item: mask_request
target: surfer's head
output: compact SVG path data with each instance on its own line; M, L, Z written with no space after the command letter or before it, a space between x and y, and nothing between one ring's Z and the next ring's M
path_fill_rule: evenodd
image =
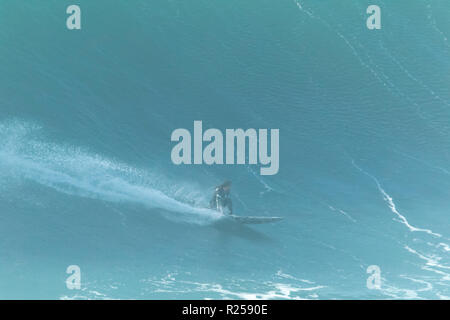
M232 182L231 184L231 181L227 180L226 180L220 187L227 191L230 190Z

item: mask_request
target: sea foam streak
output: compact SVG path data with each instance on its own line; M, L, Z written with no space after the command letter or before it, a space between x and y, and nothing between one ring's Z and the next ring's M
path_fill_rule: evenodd
M378 179L373 176L365 171L355 164L355 163L352 159L352 165L356 168L361 172L371 178L376 184L379 191L382 195L384 200L387 202L390 209L397 217L396 221L398 221L403 224L412 232L424 232L437 237L441 237L441 235L432 231L428 229L420 228L414 226L409 223L405 216L402 215L397 209L392 197L388 194L386 192L382 187Z
M93 155L79 148L62 146L33 139L40 127L17 121L11 121L0 125L0 137L4 143L0 148L0 176L10 178L7 182L29 180L66 194L113 202L133 202L152 209L160 209L170 213L171 219L200 224L212 222L220 217L219 213L208 209L194 207L173 198L152 185L152 176L148 173L102 157L98 155ZM2 188L9 187L4 184Z

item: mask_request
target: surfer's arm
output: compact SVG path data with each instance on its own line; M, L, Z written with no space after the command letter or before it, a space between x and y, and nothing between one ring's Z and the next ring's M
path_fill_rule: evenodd
M210 207L216 210L220 211L221 196L218 189L216 188L212 198L210 202Z

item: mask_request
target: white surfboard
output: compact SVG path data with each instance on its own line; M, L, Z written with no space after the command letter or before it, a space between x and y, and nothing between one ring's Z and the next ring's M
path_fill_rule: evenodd
M247 224L257 224L270 223L279 221L283 219L282 217L271 217L251 216L244 216L230 215L226 215L226 217L228 217L240 223Z

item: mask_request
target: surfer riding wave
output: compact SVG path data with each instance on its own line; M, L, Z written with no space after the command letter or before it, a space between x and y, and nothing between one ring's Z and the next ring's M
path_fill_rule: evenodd
M282 220L282 217L270 216L240 216L233 214L232 203L230 195L231 185L231 181L226 181L220 185L215 187L213 196L210 201L209 208L215 210L219 212L225 216L239 223L246 224L258 224L276 222Z
M210 202L210 208L218 211L224 214L228 214L231 215L233 214L232 207L232 201L230 196L231 182L232 181L226 181L220 185L216 187L212 198ZM226 209L228 210L223 210Z

